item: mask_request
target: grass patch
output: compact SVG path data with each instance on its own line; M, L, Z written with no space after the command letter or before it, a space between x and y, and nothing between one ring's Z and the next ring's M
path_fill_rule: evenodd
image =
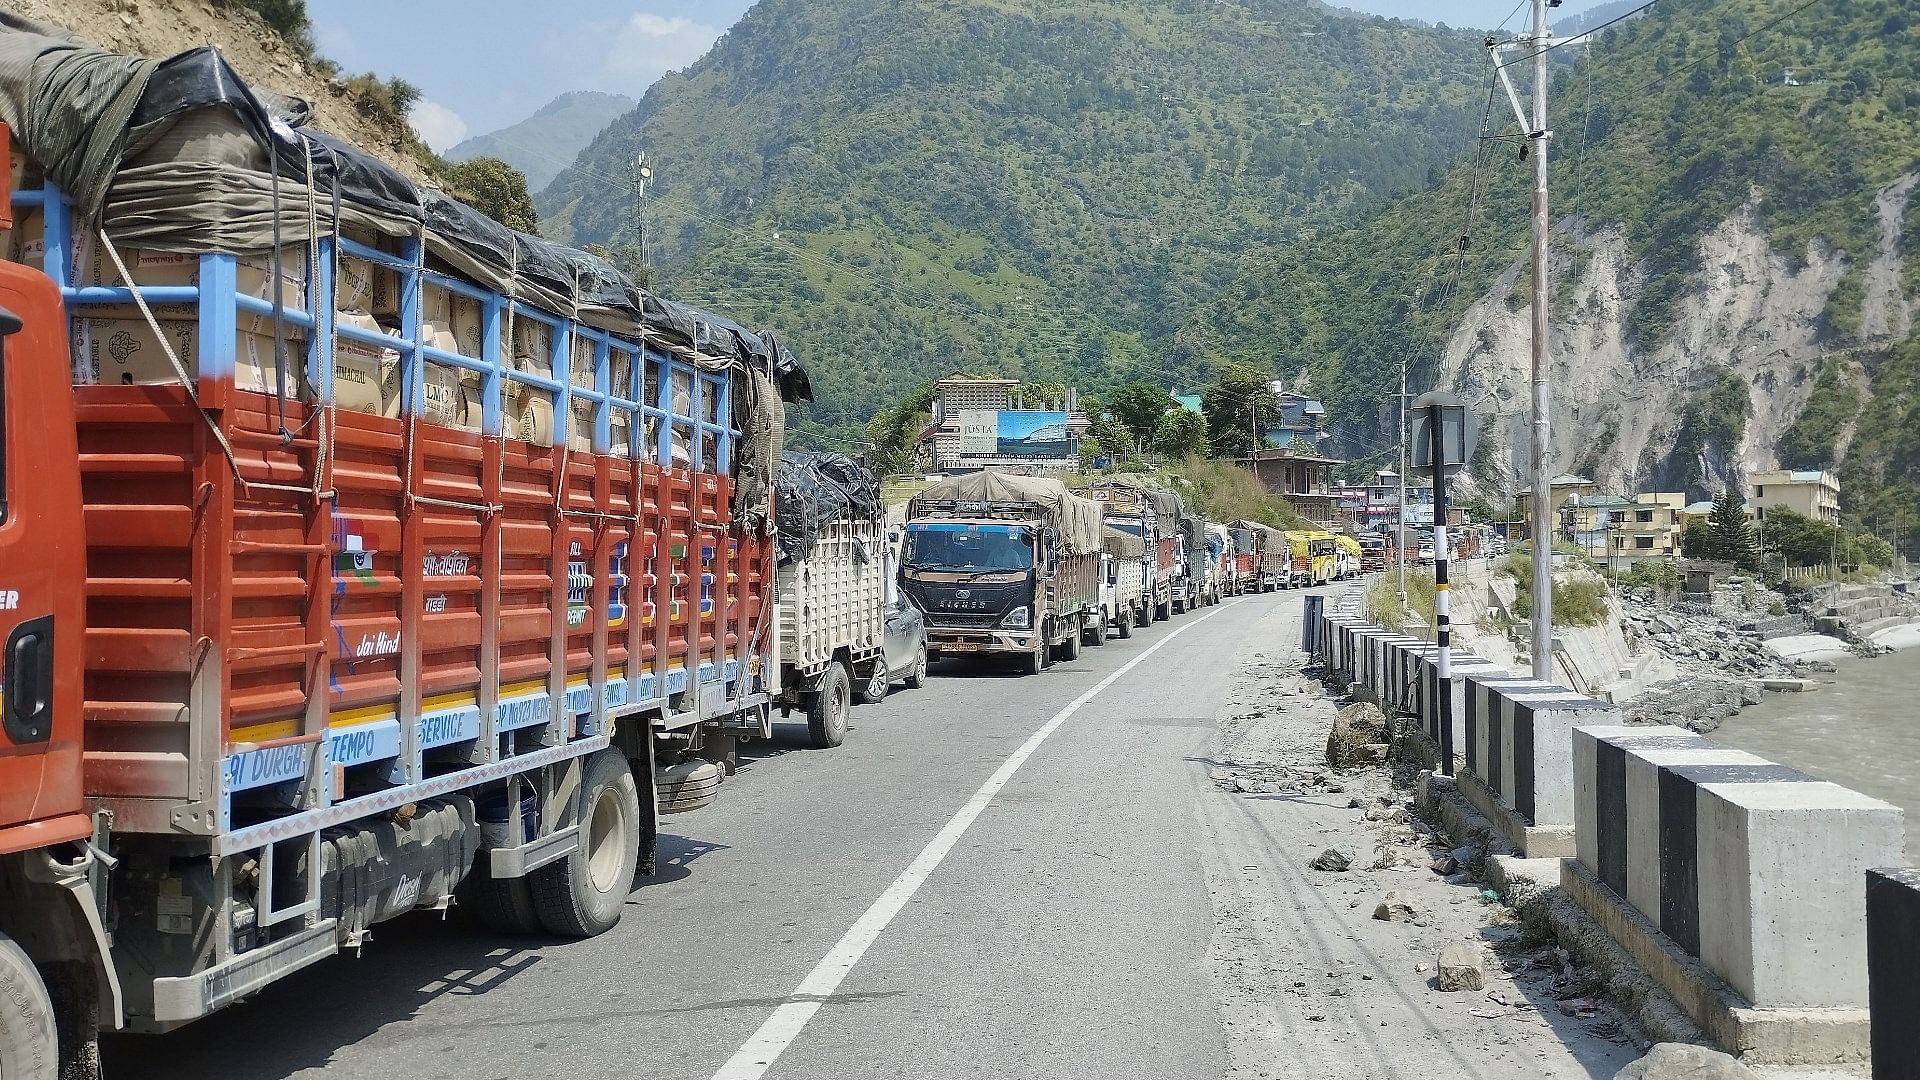
M1382 574L1368 587L1363 599L1363 612L1370 623L1381 628L1398 630L1404 625L1407 615L1402 609L1398 594L1397 582L1392 574ZM1435 583L1431 572L1410 572L1406 576L1407 608L1413 616L1430 627L1435 623Z
M1610 615L1605 582L1590 577L1564 581L1557 577L1552 582L1552 622L1554 626L1587 627L1600 625ZM1499 569L1514 578L1518 586L1514 612L1517 619L1528 619L1532 613L1532 572L1531 559L1524 555L1509 555Z

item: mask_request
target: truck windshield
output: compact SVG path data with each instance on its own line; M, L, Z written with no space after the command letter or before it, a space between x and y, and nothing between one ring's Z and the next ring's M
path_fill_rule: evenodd
M1027 530L999 527L937 526L909 526L907 533L903 562L908 568L942 570L1023 571L1032 568L1034 561Z

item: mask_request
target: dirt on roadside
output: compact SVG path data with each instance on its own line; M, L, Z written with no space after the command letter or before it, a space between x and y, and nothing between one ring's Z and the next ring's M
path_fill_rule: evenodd
M1211 958L1233 1077L1608 1077L1640 1055L1621 1019L1597 994L1599 984L1542 933L1529 929L1473 876L1481 856L1470 837L1449 837L1409 813L1411 775L1396 779L1383 764L1340 773L1325 767L1326 742L1339 703L1302 670L1298 652L1252 653L1226 700L1209 769L1214 789L1201 794L1200 821L1212 840L1206 860L1217 925ZM1440 990L1439 954L1457 942L1480 967L1479 989ZM1472 985L1471 975L1450 967L1448 983ZM1266 641L1297 639L1281 628Z

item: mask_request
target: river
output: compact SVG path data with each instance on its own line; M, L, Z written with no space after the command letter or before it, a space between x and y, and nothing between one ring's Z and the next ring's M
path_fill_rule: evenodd
M1841 661L1839 673L1813 675L1818 688L1805 693L1767 694L1763 703L1726 720L1710 738L1901 806L1906 810L1906 849L1908 866L1920 866L1920 713L1914 706L1920 691L1920 649L1911 648L1881 658Z

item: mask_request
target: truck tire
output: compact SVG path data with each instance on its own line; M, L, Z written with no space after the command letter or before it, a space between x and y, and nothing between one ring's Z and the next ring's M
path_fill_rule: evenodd
M0 1011L0 1076L10 1080L56 1080L59 1074L57 1030L55 1011L43 980L30 959L10 938L0 934L0 999L7 1003Z
M1147 628L1151 622L1151 614L1148 603L1143 600L1135 609L1133 623L1136 628Z
M1136 613L1131 607L1122 613L1117 625L1118 636L1122 639L1130 639L1133 634L1136 618Z
M587 759L582 775L579 846L566 858L534 871L527 879L541 926L554 935L586 939L607 931L618 923L638 867L641 843L638 792L629 762L618 750L605 749Z
M842 745L847 731L851 694L851 678L845 666L838 661L832 661L806 704L810 744L817 749L827 749Z
M1107 642L1107 629L1111 621L1103 611L1096 620L1083 626L1083 637L1086 644L1094 646L1104 646Z
M469 912L489 931L504 935L526 935L541 932L543 926L533 902L527 877L498 879L491 877L484 851L481 860L456 890L457 906Z
M1153 616L1153 620L1162 622L1167 621L1171 618L1171 601L1166 601L1156 605Z
M1040 674L1049 664L1050 647L1043 637L1037 647L1032 651L1022 656L1019 665L1020 674L1031 676Z
M929 650L923 643L918 649L914 665L903 681L908 688L917 690L922 688L926 685L929 662Z
M1072 625L1059 646L1059 659L1065 662L1073 662L1078 660L1081 656L1084 637L1083 621L1077 621Z
M890 689L891 674L884 656L874 661L874 673L855 693L855 701L859 704L877 704L885 699Z

